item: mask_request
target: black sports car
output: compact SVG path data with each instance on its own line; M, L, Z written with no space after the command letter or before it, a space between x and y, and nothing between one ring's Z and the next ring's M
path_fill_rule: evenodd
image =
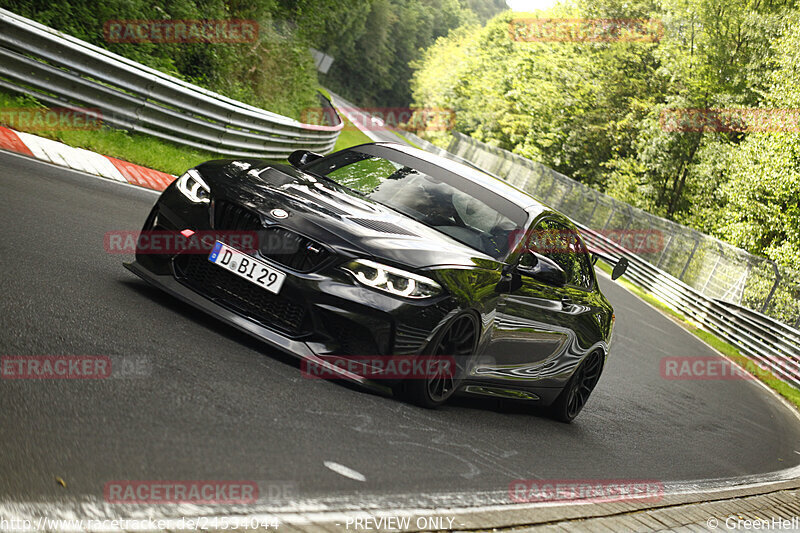
M288 166L257 160L214 160L191 169L165 189L145 222L142 235L159 231L188 236L205 232L252 232L258 245L245 249L223 239L214 241L205 253L145 249L140 240L135 261L125 266L146 281L273 346L364 384L378 384L374 362L364 363L364 373L338 364L330 358L449 357L455 368L444 365L413 379L381 381L417 404L431 407L442 403L456 392L530 401L549 406L556 417L569 422L582 409L601 374L609 349L613 323L613 308L599 290L591 259L571 221L505 182L466 165L395 143L374 143L351 148L323 157L305 150L293 153Z

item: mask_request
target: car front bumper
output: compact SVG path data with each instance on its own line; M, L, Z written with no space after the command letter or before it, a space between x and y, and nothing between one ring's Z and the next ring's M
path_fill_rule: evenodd
M387 391L386 384L365 378L332 363L316 354L306 342L289 338L285 335L263 326L228 309L208 299L182 284L171 274L156 274L141 266L137 261L123 264L129 270L151 285L235 328L256 338L281 351L305 360L344 378L358 383L369 388L383 392Z
M349 379L367 385L372 381L329 363L324 356L346 356L374 357L421 354L454 307L452 299L446 295L421 301L410 301L386 295L358 284L338 264L347 258L336 258L317 271L304 273L294 271L258 255L259 260L267 262L287 276L279 295L274 295L210 262L206 254L145 254L137 250L136 260L125 264L126 268L152 285L236 328L282 351L315 363ZM184 229L199 231L211 229L207 216L190 216L185 212L177 212L160 201L153 209L142 231L180 231ZM392 384L391 380L380 380L383 385ZM229 291L229 282L238 288Z

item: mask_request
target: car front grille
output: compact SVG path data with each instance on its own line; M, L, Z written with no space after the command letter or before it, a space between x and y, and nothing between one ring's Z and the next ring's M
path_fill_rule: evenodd
M263 227L259 217L254 213L236 204L225 201L215 201L214 206L214 228L220 230L237 231L255 231L259 230Z
M292 336L301 336L310 330L305 307L283 296L274 294L211 263L205 255L188 254L176 258L174 265L178 279L187 286L225 307L242 314L271 329L277 329Z
M264 256L280 264L301 272L310 272L319 267L330 255L326 248L314 241L285 228L279 227L272 227L259 232L259 252Z
M347 319L333 312L325 311L321 314L323 324L330 335L340 343L335 355L346 355L373 356L385 353L385 348L381 349L376 341L375 335L381 333L355 321Z
M229 231L258 231L259 252L263 256L285 266L300 272L310 272L316 269L330 256L330 252L320 244L286 228L276 226L270 227L263 226L258 215L251 211L234 203L226 201L216 201L214 208L214 229Z

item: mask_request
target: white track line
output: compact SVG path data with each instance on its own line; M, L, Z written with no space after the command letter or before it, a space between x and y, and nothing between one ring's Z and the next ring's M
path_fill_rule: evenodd
M86 178L99 179L105 182L112 182L117 185L156 195L160 195L162 191L157 191L128 183L126 180L118 181L116 179L66 167L58 166L59 170L76 174ZM42 159L38 159L27 155L3 149L0 149L0 153L7 155L16 157L31 162L51 167L54 163ZM106 160L116 172L120 172L107 160Z
M335 462L329 461L324 461L324 466L337 473L343 476L354 480L363 482L366 481L366 477L362 474L348 467Z

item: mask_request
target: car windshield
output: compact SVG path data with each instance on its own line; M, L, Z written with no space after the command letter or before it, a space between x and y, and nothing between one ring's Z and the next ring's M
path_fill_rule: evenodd
M406 215L496 259L503 259L508 254L511 240L517 234L516 230L524 225L527 215L522 208L486 188L444 170L423 162L415 166L426 167L427 173L420 169L408 166L408 161L400 161L353 150L349 150L313 163L307 167L308 171L330 178L342 185L358 191L371 199Z

